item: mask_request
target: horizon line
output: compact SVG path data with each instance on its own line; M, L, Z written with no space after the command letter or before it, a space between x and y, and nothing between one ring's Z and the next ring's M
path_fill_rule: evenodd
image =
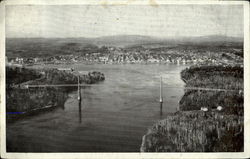
M38 38L43 39L56 39L54 38L61 39L73 38L75 39L79 38L94 39L106 37L110 37L125 36L135 36L148 37L160 39L169 39L173 38L171 39L182 38L192 38L207 37L216 36L220 37L235 38L239 38L244 39L244 35L242 36L232 36L217 34L204 35L196 36L168 36L162 37L158 36L142 35L130 34L126 35L122 34L118 34L116 35L108 35L93 37L82 36L76 37L41 37L43 36L39 37L8 37L7 36L4 38L8 39L13 38L14 40L14 38L18 39L19 38L19 39L24 38L30 39L34 38L33 39L37 38L38 40Z

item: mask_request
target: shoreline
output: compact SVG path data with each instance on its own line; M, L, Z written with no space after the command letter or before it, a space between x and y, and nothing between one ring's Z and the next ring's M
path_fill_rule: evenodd
M244 139L243 131L244 127L243 118L244 118L243 111L243 102L244 98L242 93L238 95L243 101L235 99L234 94L228 94L224 93L226 97L232 100L230 105L227 100L222 102L223 98L223 92L216 96L216 92L209 93L204 90L186 90L180 102L180 111L169 115L168 117L155 123L152 127L148 129L147 133L142 137L142 141L140 149L141 152L229 152L233 151L242 152L244 149ZM184 89L200 82L200 87L207 87L207 82L218 78L216 76L210 77L208 76L207 80L200 80L204 75L209 74L212 68L218 71L220 79L226 79L232 83L238 83L240 87L244 83L239 79L243 78L243 68L231 67L237 71L232 75L230 75L235 78L228 78L231 77L222 71L230 71L229 67L208 66L210 71L206 71L206 66L191 66L181 72L181 78L186 84ZM229 82L217 80L214 84L218 84L222 87L227 89L230 88L238 88L237 85L228 85ZM205 125L209 128L213 127L217 123L219 124L211 130L197 127L196 125ZM216 106L218 110L214 109L214 103L223 104L220 109ZM227 125L233 130L240 129L239 132L232 131L222 125ZM193 141L190 141L190 136L198 131L199 135L192 136ZM184 124L181 126L176 123L181 121ZM185 133L176 137L175 133ZM197 75L192 71L197 70ZM229 135L237 135L236 138ZM218 97L218 99L214 99L213 96ZM232 106L232 101L236 107ZM224 144L229 146L223 147ZM188 72L192 72L189 76ZM207 109L207 112L202 110ZM203 68L205 71L201 72ZM193 83L194 80L198 81ZM185 107L191 107L188 109ZM227 137L227 140L223 139ZM208 105L204 103L209 103ZM198 136L202 135L202 137ZM208 143L208 145L204 147Z
M104 74L97 72L88 72L87 74L77 75L77 74L59 70L57 69L47 69L17 68L13 68L7 67L7 73L6 80L7 78L6 92L6 116L7 122L20 118L23 116L29 116L41 112L59 107L63 107L64 103L67 99L69 93L77 89L77 87L54 87L35 88L24 87L28 84L34 85L48 84L55 84L58 82L59 84L76 83L77 85L77 76L79 76L80 82L88 84L99 83L97 82L105 80ZM17 112L23 112L21 113L15 113Z
M191 117L189 117L193 120L194 117L196 121L199 118L205 118L205 116L203 112L199 110L192 110L194 111L189 111L191 112ZM188 114L187 111L181 111L177 112L172 114L173 115L169 114L169 115L170 116L163 120L168 120L169 117L170 119L174 116L178 116L174 118L178 118L181 114L187 116L184 114ZM142 147L145 147L145 144L146 140L151 140L149 139L150 137L152 135L147 133L147 137L145 136L143 136L144 141L143 139L144 145L142 142ZM171 152L180 151L180 152L185 151L190 152L189 149L185 150L181 149L177 149L181 147L178 147L173 150L169 151ZM157 150L164 151L165 153L166 149L168 150L169 145L164 145L166 146L164 149L164 146L160 148L155 149ZM230 119L231 118L227 115L229 114L224 114L220 115L220 113L218 113L219 115L217 116L223 116L228 119ZM212 120L211 117L209 118L207 118L200 122L208 122ZM192 150L194 151L201 152L199 151L204 151L207 149L203 148L202 150ZM223 130L217 130L217 128L213 128L213 132L215 130L218 132ZM197 119L195 116L197 115L193 115L192 114L192 113L195 114L196 111L198 115ZM141 151L148 151L147 149L141 148ZM231 117L234 116L235 116L237 119L238 115L232 114ZM186 84L191 81L188 79L186 79ZM240 125L242 122L241 118L239 121ZM244 129L244 126L240 127L239 125L240 129ZM192 68L193 70L193 67L189 67L188 69ZM210 148L209 151L213 152ZM155 125L159 125L157 122ZM239 131L240 134L243 131ZM168 138L165 135L166 139ZM233 122L232 120L232 124L234 124ZM201 134L203 133L201 130ZM169 131L167 128L166 130ZM161 123L161 121L158 122ZM164 125L161 126L164 127ZM178 140L178 139L179 138L175 139ZM199 67L201 66L196 66ZM166 132L165 130L163 131ZM241 150L236 150L239 151ZM201 106L203 106L202 104ZM199 122L198 120L197 122ZM148 132L150 132L149 130ZM163 144L165 144L164 142ZM226 151L228 151L227 149ZM184 88L185 90L185 87ZM217 137L218 139L218 136ZM173 148L173 145L172 146ZM150 151L151 153L151 150ZM152 151L153 153L153 150Z

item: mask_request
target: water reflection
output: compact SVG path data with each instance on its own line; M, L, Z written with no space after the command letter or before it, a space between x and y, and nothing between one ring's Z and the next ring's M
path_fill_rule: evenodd
M79 91L79 97L81 98L78 98L79 110L79 123L83 122L82 121L81 107L81 100L82 102L81 95L81 88Z
M162 110L162 103L164 102L160 102L160 115L161 117L163 113Z

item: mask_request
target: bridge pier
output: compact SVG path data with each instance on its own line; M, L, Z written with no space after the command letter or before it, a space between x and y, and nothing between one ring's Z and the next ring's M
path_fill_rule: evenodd
M80 76L78 76L78 96L79 110L79 123L83 122L82 121L81 110L81 95L80 82Z
M160 101L159 99L160 105L160 114L162 117L162 109L163 103L162 90L162 77L160 77Z

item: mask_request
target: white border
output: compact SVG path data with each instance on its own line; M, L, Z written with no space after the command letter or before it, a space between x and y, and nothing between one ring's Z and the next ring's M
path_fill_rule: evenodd
M123 158L250 158L250 153L249 149L250 145L250 134L249 136L250 128L250 122L248 114L250 114L250 98L249 100L250 94L249 92L250 88L250 68L249 41L249 2L247 1L204 1L186 1L180 0L174 1L152 0L84 0L86 1L78 0L13 0L9 0L0 3L0 54L0 72L0 86L1 92L0 97L1 107L0 111L1 115L0 117L1 127L1 157L4 158L59 158L108 158L122 159ZM5 14L5 5L30 5L41 5L103 5L107 6L112 5L151 5L157 8L157 5L172 4L184 5L187 4L212 4L231 5L238 4L244 6L244 134L244 152L230 153L8 153L6 152L5 115L5 94Z

